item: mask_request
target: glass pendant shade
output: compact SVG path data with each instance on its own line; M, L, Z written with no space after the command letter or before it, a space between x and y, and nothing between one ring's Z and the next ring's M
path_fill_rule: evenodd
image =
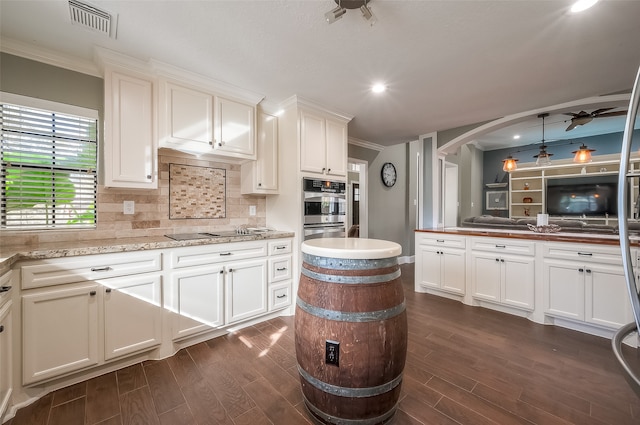
M538 155L534 155L534 158L536 158L536 165L539 166L547 166L551 164L551 159L550 157L554 154L549 154L546 150L546 146L543 144L540 149L540 151Z
M571 153L575 154L574 158L574 162L579 163L588 163L592 161L592 157L591 153L595 151L594 149L588 149L586 145L582 144L578 150Z
M516 162L517 164L518 159L512 157L512 155L510 155L505 159L503 161L503 171L508 172L512 171L518 168Z

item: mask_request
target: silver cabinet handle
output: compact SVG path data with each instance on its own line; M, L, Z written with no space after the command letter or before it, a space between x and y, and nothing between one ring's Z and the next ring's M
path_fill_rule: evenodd
M92 267L91 270L93 272L98 272L109 271L113 269L109 266L104 266L106 267Z

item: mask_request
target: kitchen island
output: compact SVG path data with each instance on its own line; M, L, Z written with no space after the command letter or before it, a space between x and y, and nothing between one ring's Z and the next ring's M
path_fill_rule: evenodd
M580 233L538 233L521 231L452 228L448 229L420 229L415 232L416 253L415 262L415 290L455 299L466 304L488 308L527 318L537 323L556 325L608 338L620 327L634 320L622 265L622 259L618 236ZM638 267L639 243L637 237L632 242L632 265Z

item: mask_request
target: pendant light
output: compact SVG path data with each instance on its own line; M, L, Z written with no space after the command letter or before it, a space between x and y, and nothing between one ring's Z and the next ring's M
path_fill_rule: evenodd
M544 123L545 118L550 115L547 113L538 114L538 118L542 118L542 141L541 139L542 144L539 151L538 155L534 155L534 158L536 158L536 166L546 166L551 164L551 160L550 158L553 154L548 153L546 150L547 146L545 145L544 132L545 128Z
M577 163L588 163L592 161L592 157L591 152L595 152L595 149L588 149L586 145L583 143L577 151L573 151L572 153L575 154L574 159L573 161Z
M510 172L516 169L517 169L517 165L518 159L515 158L514 159L510 153L507 158L503 160L503 171L508 172Z

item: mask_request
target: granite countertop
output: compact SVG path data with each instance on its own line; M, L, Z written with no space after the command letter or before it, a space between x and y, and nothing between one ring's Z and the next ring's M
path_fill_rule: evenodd
M109 253L129 252L147 250L216 244L233 242L252 241L294 237L294 232L276 231L245 234L235 234L228 232L223 232L224 234L205 239L181 240L174 240L165 236L125 238L79 241L52 242L35 245L22 246L18 245L0 246L0 275L9 270L17 261L56 258Z
M598 244L616 246L620 246L620 240L619 235L615 235L559 232L557 233L537 233L530 231L491 229L492 230L482 229L453 227L451 228L429 229L417 229L416 232L420 232L446 234L466 236L498 237L502 238L523 239L538 241L560 242L581 243ZM640 246L640 237L637 235L632 235L630 241L632 246Z

